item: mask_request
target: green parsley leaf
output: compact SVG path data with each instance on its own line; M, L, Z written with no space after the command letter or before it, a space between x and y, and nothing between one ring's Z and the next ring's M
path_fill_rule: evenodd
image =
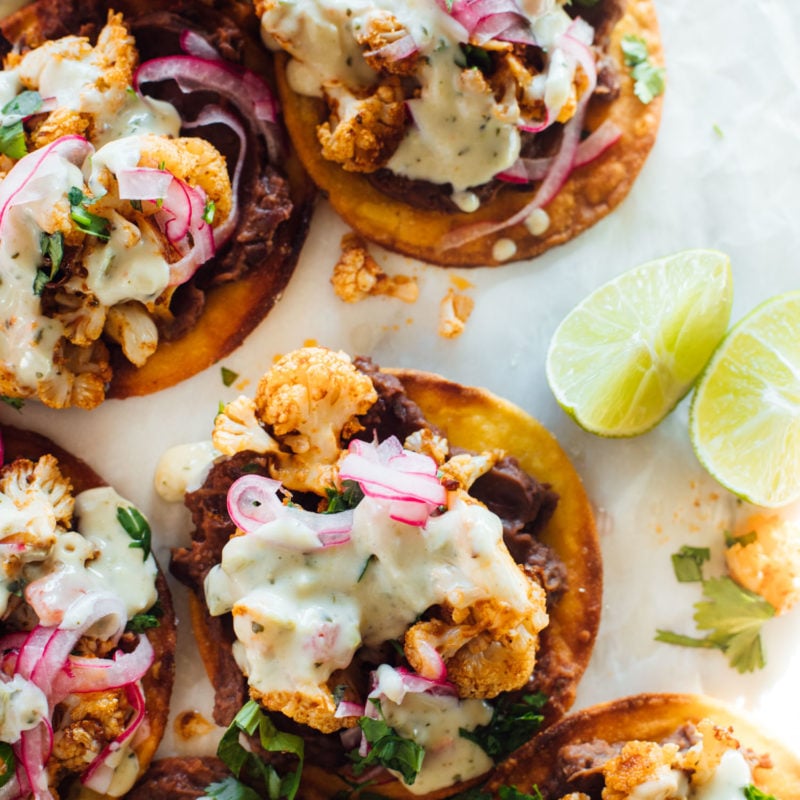
M757 532L754 530L736 537L727 531L725 533L725 544L728 549L736 544L740 544L744 547L757 541Z
M23 408L25 402L23 398L17 397L11 397L7 395L0 395L0 401L6 404L19 411Z
M233 371L223 366L221 369L221 376L224 386L228 387L232 385L235 380L239 377L239 373Z
M649 59L649 50L646 42L643 38L629 33L622 38L621 46L625 65L630 69L631 75L634 80L634 93L642 103L647 104L664 91L665 85L665 70L652 64Z
M41 107L43 102L40 94L36 91L31 90L27 90L22 92L3 106L0 112L4 115L16 115L22 118L28 117L38 112Z
M147 521L138 509L134 507L117 506L117 519L120 524L133 541L129 545L130 548L141 548L143 551L143 560L146 560L151 551L151 530Z
M676 645L719 649L725 653L731 666L741 673L750 672L765 665L760 633L763 623L775 615L775 608L758 595L742 588L728 576L703 580L703 593L707 600L696 603L694 619L699 629L711 631L705 638L694 638L662 630L657 631L656 640Z
M544 799L538 787L534 785L532 788L532 793L525 793L519 790L515 787L500 787L498 793L501 800L544 800Z
M265 800L294 799L298 791L304 760L304 742L299 736L280 732L256 702L251 700L242 707L222 737L218 745L217 754L226 764L236 779L243 780L247 786L259 789L256 796ZM273 765L264 762L240 743L240 733L252 736L258 733L261 746L267 751L288 753L297 757L299 766L296 771L281 777ZM236 795L224 796L226 800L238 800ZM250 800L250 795L239 795L240 800Z
M136 633L142 633L147 630L160 626L164 612L159 599L152 606L146 613L137 613L129 620L126 626L126 630Z
M36 296L41 296L47 283L50 281L49 273L45 270L40 268L36 272L33 282L32 287L33 294Z
M214 201L210 199L207 199L205 204L203 213L202 217L204 221L210 225L212 224L215 216L216 209L216 205Z
M367 717L360 717L358 723L371 747L366 756L360 756L357 749L350 752L348 756L354 763L353 772L359 776L370 766L379 765L399 773L407 785L413 785L421 767L425 753L424 748L416 742L401 736L382 719L374 719ZM381 704L376 703L379 709Z
M6 119L4 123L0 128L0 152L15 160L23 157L27 152L23 120L38 111L42 104L42 99L37 91L24 91L3 106L0 112Z
M459 43L460 53L456 53L455 60L457 65L463 68L476 68L485 74L491 71L492 67L492 60L489 52L480 47L465 43Z
M11 745L5 742L0 742L0 787L4 786L15 776L16 764L16 760Z
M23 124L21 120L16 121L16 122L0 127L0 152L12 159L17 160L28 154Z
M326 488L326 496L329 504L323 513L335 513L354 508L360 503L364 496L359 484L355 481L351 480L346 480L342 482L342 489L330 488Z
M674 572L676 577L679 582L699 582L703 581L702 566L703 563L710 560L710 548L698 548L687 546L683 546L679 551L671 556Z
M103 240L108 240L110 236L108 220L89 211L86 206L91 205L92 199L88 196L78 187L72 187L67 194L70 204L70 217L76 224L79 230Z
M775 796L767 793L758 788L755 785L751 784L742 789L744 795L747 800L778 800Z
M40 237L40 249L43 259L43 266L37 269L33 284L33 291L36 296L40 296L44 289L45 285L53 280L58 272L63 259L63 235L60 231L50 234L43 232Z
M205 789L205 797L217 800L260 800L260 795L233 776L228 776L221 781L210 784Z
M542 693L524 695L519 702L513 702L508 695L502 696L495 705L490 723L478 727L471 731L460 729L459 733L463 737L478 744L494 761L504 758L531 738L540 728L543 718L539 712L549 699Z

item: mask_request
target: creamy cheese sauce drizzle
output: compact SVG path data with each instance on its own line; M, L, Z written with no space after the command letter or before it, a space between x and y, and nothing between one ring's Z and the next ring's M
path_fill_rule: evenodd
M341 105L345 92L355 97L377 80L377 74L367 65L355 36L366 27L371 16L384 10L394 16L414 38L422 59L415 76L419 82L419 96L406 101L413 120L395 153L386 166L399 175L444 184L450 183L456 193L484 183L515 163L520 154L519 111L516 100L507 93L499 102L485 82L476 79L476 71L463 69L465 58L458 44L466 40L464 29L433 0L381 0L379 5L363 0L296 0L287 3L277 2L262 15L262 36L269 47L284 49L293 56L286 73L291 86L298 93L315 97L335 96ZM556 115L568 98L572 87L575 65L553 46L572 21L559 3L527 3L537 44L555 56L545 75L537 76L528 92L546 100ZM471 202L461 205L464 211L476 210Z
M167 502L181 502L186 492L193 491L202 486L216 458L221 455L209 439L199 442L175 446L166 451L160 458L155 472L154 485L159 495Z
M743 796L742 790L752 782L752 776L750 768L740 750L727 750L723 755L719 765L712 778L705 784L697 788L691 796L691 800L740 800Z
M23 731L33 729L44 719L49 717L49 708L47 698L40 688L20 675L15 675L8 679L5 675L0 681L0 741L12 744L18 742Z

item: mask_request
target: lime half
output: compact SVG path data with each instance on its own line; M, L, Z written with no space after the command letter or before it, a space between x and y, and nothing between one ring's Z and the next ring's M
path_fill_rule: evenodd
M683 251L636 267L597 289L568 314L553 335L547 357L547 380L559 404L586 430L604 436L634 436L652 428L669 413L690 388L726 332L732 304L732 278L729 257L717 251L700 249Z
M777 507L800 498L800 290L771 298L742 319L730 332L714 355L696 388L690 412L690 435L699 460L720 483L738 495L760 506Z

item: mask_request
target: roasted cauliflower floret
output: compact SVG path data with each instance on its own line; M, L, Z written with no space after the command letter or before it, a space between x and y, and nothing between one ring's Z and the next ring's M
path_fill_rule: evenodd
M158 343L158 331L152 318L143 305L135 301L131 301L123 304L118 304L109 308L104 329L109 338L118 343L127 359L135 365L141 367L156 350Z
M226 405L215 418L212 439L215 449L228 456L247 450L259 453L278 452L278 444L264 429L257 418L255 401L245 396L240 396Z
M275 455L270 468L273 477L282 481L289 489L314 491L324 496L325 489L334 484L335 466L340 456L342 438L348 438L362 429L357 417L367 411L377 400L377 394L370 379L352 365L349 356L322 348L308 347L290 353L280 359L260 380L255 400L258 417L280 442L281 452Z
M317 137L321 145L323 157L340 164L345 170L357 172L373 172L385 164L393 154L404 135L406 123L405 98L398 78L390 78L364 97L357 97L339 84L328 85L326 89L329 105L332 110L331 118L317 128Z
M67 284L60 288L54 293L53 298L55 309L51 316L63 324L65 337L73 344L80 346L89 346L101 336L106 321L107 308L90 292L84 291L81 287L82 281L71 279Z
M693 786L701 786L708 782L715 774L726 750L739 750L739 742L734 737L730 729L721 728L708 719L703 719L697 725L697 730L703 740L699 744L689 749L683 756L680 766L691 773L691 782Z
M516 607L493 598L479 600L472 604L456 607L451 604L443 604L440 618L416 623L405 633L404 652L414 671L433 678L437 669L434 650L444 659L448 680L456 685L460 697L492 698L503 692L521 688L530 678L535 665L539 632L548 625L545 592L539 584L526 576L528 592L527 604Z
M91 347L77 347L63 339L55 350L51 374L39 381L37 388L38 397L44 404L53 408L61 408L75 406L89 410L96 407L104 400L106 385L111 379L108 350L101 341L95 341Z
M415 302L418 298L419 290L415 279L402 275L391 277L383 271L368 251L366 242L357 234L351 233L344 235L341 242L342 254L333 271L331 282L337 295L345 302L353 303L361 301L370 295L387 295L409 303Z
M371 68L378 72L400 75L412 75L417 69L419 58L419 54L416 50L402 58L388 56L384 53L379 52L382 48L395 44L410 34L392 13L382 9L374 9L366 18L360 31L356 33L355 37L359 44L365 49L364 58Z
M252 697L260 702L263 707L271 711L280 712L299 723L304 724L324 733L332 733L345 727L352 727L356 722L355 718L339 718L335 716L336 706L332 693L326 686L319 687L307 687L302 691L281 691L264 694L251 687L250 692Z
M751 532L755 533L755 540L746 544L736 543L726 550L727 565L731 576L738 584L762 597L776 609L776 613L781 614L793 606L800 598L800 522L774 514L760 513L749 517L737 531L737 536L743 536Z
M680 792L681 783L686 784L686 776L680 771L672 768L678 751L678 745L672 744L660 745L654 742L640 741L626 742L619 754L607 762L603 769L605 784L602 794L603 800L628 800L642 784L647 783L653 790L651 797L659 797L665 800L674 800L685 796L685 792Z
M78 135L86 137L93 122L91 115L70 109L64 108L58 108L51 112L33 127L30 136L32 149L39 149L53 142L62 136L69 135Z
M463 453L455 455L441 465L442 481L456 481L462 490L467 491L477 479L491 470L497 462L503 456L502 452L492 451L479 454Z
M436 462L437 466L443 466L449 452L449 444L447 438L435 433L428 428L422 428L413 432L406 437L404 444L404 448L414 452L421 453L430 457Z

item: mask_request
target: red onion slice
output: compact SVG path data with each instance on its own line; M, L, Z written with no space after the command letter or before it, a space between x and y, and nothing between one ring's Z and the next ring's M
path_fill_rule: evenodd
M21 797L26 797L30 791L36 800L53 800L53 796L50 791L48 777L45 767L52 751L53 733L51 724L47 720L44 720L34 728L21 733L20 741L13 748L21 766L25 781L20 780ZM19 770L16 775L21 778Z
M536 43L531 30L529 20L515 0L455 0L450 11L451 16L464 26L471 42L480 45L495 39L533 45Z
M205 37L195 31L184 29L181 33L179 41L181 49L187 54L193 56L209 60L222 60L222 56L218 52Z
M375 50L364 53L364 57L377 57L392 62L399 61L412 55L418 52L419 48L412 35L407 33L406 35Z
M73 134L61 137L45 147L35 150L19 160L0 183L0 228L1 230L8 209L20 203L35 199L26 193L42 167L50 158L59 156L80 167L89 155L94 152L94 147L84 138Z
M142 167L120 169L116 174L118 185L118 192L120 199L157 201L162 200L166 197L174 176L169 172L165 170Z

